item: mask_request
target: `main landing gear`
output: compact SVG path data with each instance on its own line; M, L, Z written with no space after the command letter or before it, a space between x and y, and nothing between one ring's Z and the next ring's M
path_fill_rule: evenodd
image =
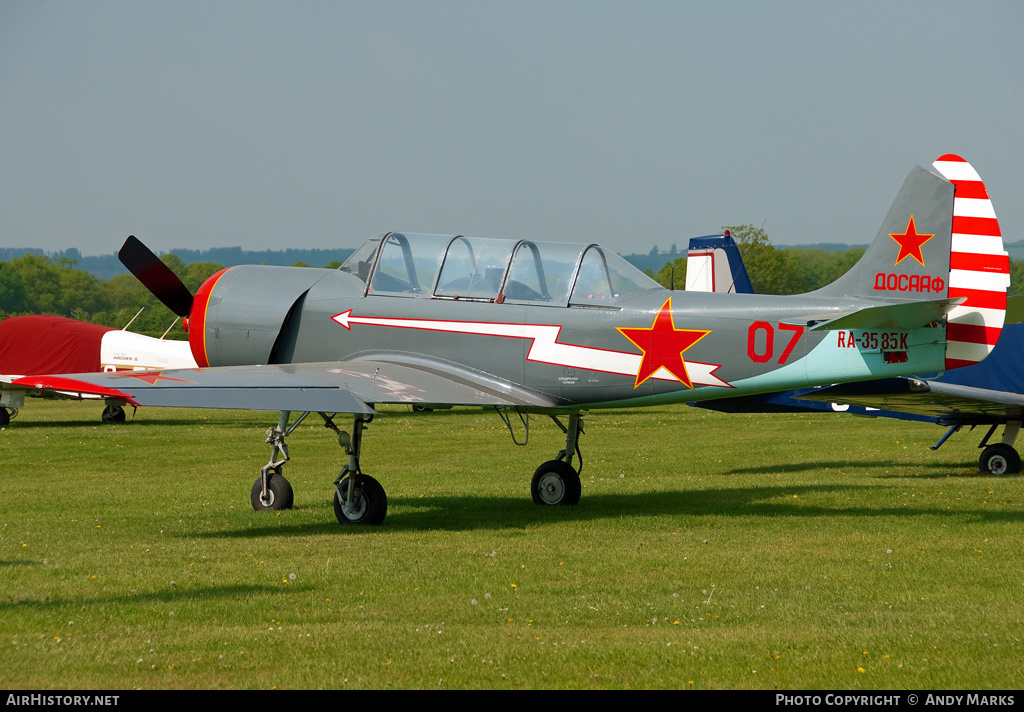
M349 462L342 469L335 481L335 495L333 501L335 516L340 524L361 524L378 525L383 522L387 511L387 498L383 487L373 478L362 473L359 466L359 459L363 431L372 418L357 414L354 418L352 435L348 439L347 434L339 431L339 442L349 456Z
M555 459L545 462L536 470L531 483L531 492L533 500L536 504L551 505L574 505L579 502L582 487L579 473L582 469L582 457L579 451L579 437L583 431L583 421L579 413L570 414L568 427L563 426L556 418L552 417L554 421L566 434L566 448L559 452ZM572 463L574 456L580 460L580 470L573 468Z
M337 432L339 444L349 456L349 460L335 480L334 511L340 524L379 524L383 522L387 509L387 501L384 489L375 479L362 473L358 464L363 432L372 417L359 414L354 416L352 436L335 426L332 415L320 413L326 427ZM285 438L293 432L310 413L305 411L289 426L291 411L282 411L277 426L267 430L266 443L272 445L271 458L262 469L251 490L251 503L254 511L291 509L294 500L293 489L282 473L283 467L290 459Z
M333 422L333 415L320 413L327 427L337 434L339 444L349 457L334 482L333 509L339 524L379 525L384 521L387 511L387 496L379 481L361 472L359 459L364 432L373 416L354 414L351 434L340 430ZM536 471L530 484L533 502L543 505L574 505L579 502L582 487L579 473L582 469L582 458L579 447L579 438L583 431L583 419L579 413L571 413L567 427L552 415L553 420L566 433L566 445L553 460L543 463ZM282 474L283 467L290 459L285 440L310 413L303 413L289 426L291 411L281 411L277 426L267 430L265 442L272 446L271 457L252 486L251 503L254 510L282 510L293 506L293 489ZM579 470L573 466L573 459L579 460Z
M115 402L106 405L102 413L101 418L103 423L117 424L126 422L126 415L123 406Z
M1020 429L1021 421L1008 421L1004 428L1002 442L990 445L985 445L997 426L993 425L979 447L984 447L979 460L979 471L983 473L1002 475L1019 473L1021 469L1021 458L1013 446Z
M1020 430L1021 421L1007 421L1005 425L1001 443L987 444L999 424L993 424L987 432L978 447L983 448L979 461L979 471L984 474L1015 474L1021 471L1021 457L1013 446ZM936 450L950 437L961 428L961 424L952 425L944 436L934 445L929 448Z

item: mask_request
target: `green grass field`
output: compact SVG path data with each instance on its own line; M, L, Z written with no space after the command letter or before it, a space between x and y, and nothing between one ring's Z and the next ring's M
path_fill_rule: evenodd
M565 445L561 433L547 418L533 418L528 447L515 447L494 412L468 410L422 415L389 408L367 430L362 465L388 489L389 517L381 528L341 527L330 506L331 484L344 458L333 436L313 415L288 439L293 459L284 469L295 490L294 510L253 513L248 491L270 452L263 435L276 414L148 409L127 425L101 426L97 404L32 402L1 434L8 505L0 530L0 646L7 688L352 688L1015 689L1024 682L1024 477L977 475L979 432L957 434L937 453L926 448L944 432L938 426L835 415L723 415L687 407L592 413L586 423L582 498L578 507L538 508L528 495L531 472Z

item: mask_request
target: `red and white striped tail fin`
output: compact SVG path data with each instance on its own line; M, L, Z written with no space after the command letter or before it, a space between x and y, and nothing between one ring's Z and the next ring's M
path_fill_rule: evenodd
M948 313L947 324L946 369L972 365L984 359L995 346L1004 323L1010 272L1008 255L1003 246L999 225L986 188L979 175L969 163L959 156L946 154L933 163L934 168L955 186L948 294L950 298L966 297L966 301Z

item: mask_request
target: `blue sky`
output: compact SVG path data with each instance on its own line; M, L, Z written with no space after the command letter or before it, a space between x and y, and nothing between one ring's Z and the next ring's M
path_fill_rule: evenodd
M132 233L157 251L230 245L251 249L357 247L366 237L391 230L595 242L625 253L662 249L731 224L763 224L774 243L869 242L909 169L952 151L970 160L988 185L1007 243L1024 239L1021 177L1024 71L1020 47L1024 2L1002 1L715 2L490 1L158 2L0 0L0 245L111 254Z

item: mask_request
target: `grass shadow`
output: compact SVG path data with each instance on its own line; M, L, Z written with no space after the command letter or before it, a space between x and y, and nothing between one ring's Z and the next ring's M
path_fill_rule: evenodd
M296 586L282 587L259 585L229 585L198 588L187 588L103 597L46 597L42 599L23 598L16 600L0 600L0 612L24 608L47 609L58 609L70 606L119 605L165 603L179 603L185 601L224 599L283 592L300 592L307 589Z
M984 509L951 511L944 507L906 506L823 506L788 500L822 493L829 494L872 490L871 486L788 485L778 487L724 488L632 494L610 494L584 495L578 505L569 507L542 507L525 498L460 496L456 497L394 497L389 499L389 513L382 527L347 526L336 523L330 503L323 504L324 520L322 524L276 522L272 524L228 531L189 533L189 537L253 539L261 537L335 535L373 536L377 532L508 530L531 528L559 522L578 522L621 519L635 516L696 517L770 517L825 518L856 517L915 518L923 516L952 517L968 516L978 521L1024 523L1024 512L997 512ZM318 505L305 505L304 510L316 510Z

